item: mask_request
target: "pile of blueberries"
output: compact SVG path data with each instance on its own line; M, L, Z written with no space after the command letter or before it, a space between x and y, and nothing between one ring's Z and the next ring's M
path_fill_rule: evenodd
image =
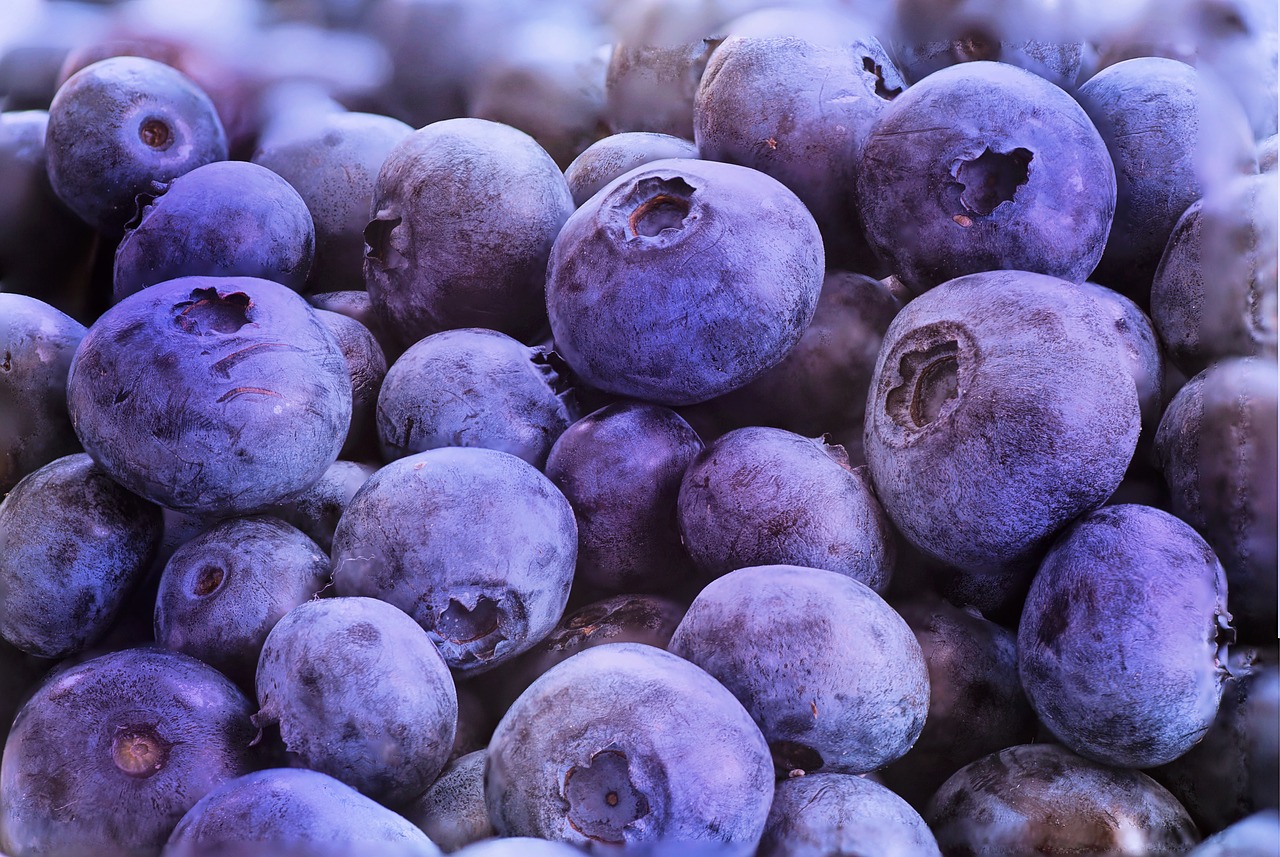
M1277 10L1272 0L538 0L0 0L0 850L8 857L571 857L575 854L734 857L1280 854L1280 653L1277 646Z

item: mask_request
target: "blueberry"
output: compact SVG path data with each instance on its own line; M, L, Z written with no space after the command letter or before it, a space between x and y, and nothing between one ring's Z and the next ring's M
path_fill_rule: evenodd
M74 354L86 332L83 325L47 303L24 295L0 293L0 415L0 496L9 491L23 477L55 459L78 451L80 446L68 414L66 395L67 374Z
M701 78L694 107L694 138L702 158L752 167L781 181L804 202L821 229L828 266L878 274L885 273L865 241L854 198L863 145L872 126L888 102L907 87L880 41L865 33L836 44L824 44L793 37L730 37L717 48Z
M979 61L948 67L915 84L885 107L867 137L859 170L857 202L872 248L907 287L918 293L956 276L989 270L1014 269L1041 273L1079 283L1090 275L1101 256L1116 205L1115 171L1103 140L1078 104L1059 88L1030 72L1002 63Z
M377 469L375 465L340 460L334 462L311 487L278 503L264 508L263 512L292 525L302 531L320 547L327 555L331 549L334 532L345 508L357 491Z
M532 348L494 330L472 328L444 331L423 338L398 358L388 371L377 400L376 420L384 458L388 461L414 453L447 446L480 447L508 452L541 469L555 440L573 422L575 410L568 381L557 358L542 348Z
M695 665L655 647L636 643L615 643L584 650L548 671L517 699L500 722L489 745L485 796L491 819L500 835L537 837L593 847L667 842L687 848L703 843L726 845L726 854L751 856L763 831L774 788L768 746L748 714L724 687Z
M404 818L332 777L310 769L274 769L253 772L224 783L203 797L180 819L165 845L162 857L366 857L439 857L443 852L421 831Z
M88 453L115 479L142 496L173 509L215 515L243 514L282 500L316 482L337 457L351 418L351 386L344 357L335 339L302 298L282 285L259 279L189 277L153 286L119 303L97 320L77 349L67 383L69 409L76 432Z
M587 147L566 167L565 176L575 207L579 207L613 180L633 169L653 161L671 158L698 158L698 149L692 141L667 134L636 131L609 135Z
M506 125L481 119L454 119L422 127L396 145L383 164L374 186L373 218L365 229L365 281L376 313L405 347L434 332L462 327L489 327L523 340L536 334L546 323L544 287L547 260L554 238L574 207L566 182L554 161L531 137Z
M1274 134L1258 142L1256 151L1258 164L1259 173L1275 173L1277 169L1277 164L1280 157L1280 135Z
M822 240L812 216L790 190L765 174L735 165L693 160L676 159L653 162L622 175L573 213L555 241L547 273L547 305L557 350L582 380L603 391L671 406L701 402L749 383L780 360L799 339L813 315L823 276Z
M252 720L256 726L278 725L285 747L307 767L330 775L390 807L402 804L422 793L442 771L454 742L458 713L455 685L442 656L423 630L404 612L385 602L370 598L332 598L307 601L290 610L272 627L263 645L256 673L257 697L261 707Z
M48 130L48 167L50 182L56 194L78 216L109 237L119 237L136 210L135 197L150 191L152 181L167 182L198 166L227 159L228 145L222 124L208 96L188 78L165 64L144 58L114 57L92 64L69 78L59 89L50 106Z
M863 777L834 773L820 773L781 781L776 788L768 823L756 857L821 857L832 854L855 853L894 855L898 857L941 857L934 837L922 818L908 803L885 787Z
M1152 767L1180 757L1205 735L1216 714L1226 678L1226 645L1235 639L1229 624L1226 575L1210 547L1187 524L1158 509L1135 505L1108 506L1084 515L1058 539L1040 565L1028 595L1018 629L1019 671L1028 697L1043 723L1067 746L1083 756L1120 767Z
M1221 360L1187 382L1168 405L1154 439L1157 458L1170 494L1170 510L1201 533L1226 568L1230 609L1243 641L1271 641L1277 637L1277 481L1277 366L1272 356Z
M668 591L691 581L695 574L676 523L676 504L682 478L703 444L694 431L677 413L665 407L624 401L598 410L570 425L552 447L546 463L546 475L561 489L575 510L579 541L575 581L578 586L605 592Z
M1170 358L1185 374L1194 375L1214 362L1229 357L1267 356L1274 360L1277 349L1277 251L1280 220L1276 173L1244 177L1212 189L1188 207L1174 226L1155 273L1150 295L1152 317Z
M1053 743L1012 746L971 763L952 776L934 796L924 814L944 855L980 857L1015 854L1105 854L1184 855L1200 838L1184 808L1163 787L1141 772L1090 762Z
M432 785L403 809L403 815L421 829L446 852L454 852L467 845L496 835L485 802L484 774L487 752L481 749L462 756L449 763Z
M314 308L333 312L344 315L360 323L373 333L389 363L401 354L404 349L389 331L385 329L375 313L367 291L360 289L313 294L308 297L308 301Z
M300 292L304 285L314 256L315 234L311 216L301 196L280 176L255 164L238 161L222 161L197 167L167 183L153 182L151 188L139 195L139 216L128 223L115 255L114 292L116 302L150 285L187 276L254 277L274 281Z
M869 587L844 575L811 568L777 565L738 569L710 583L696 597L672 638L669 651L696 663L729 689L761 727L779 771L858 773L874 770L904 755L920 734L929 706L929 676L920 647L906 622Z
M290 610L315 596L328 582L330 575L328 558L313 541L291 525L265 515L232 519L212 526L175 550L160 578L154 613L155 640L160 644L209 663L248 691L252 691L260 651L270 629Z
M1118 486L1132 458L1141 424L1133 370L1114 322L1114 310L1099 301L1082 299L1090 292L1068 282L1029 272L999 271L957 278L910 302L890 325L878 359L866 413L866 454L877 495L900 532L918 549L952 568L944 587L956 598L986 611L1018 603L1043 552L1057 533L1077 516L1102 504Z
M442 448L404 457L375 472L349 503L334 535L332 554L336 594L382 598L406 611L425 628L453 670L476 673L525 651L551 631L566 605L576 556L577 537L572 508L553 483L525 461L501 451L473 448Z
M22 479L0 503L0 636L25 652L48 658L61 658L99 642L121 613L127 597L141 580L160 541L162 526L161 509L123 489L84 453L59 458Z
M1105 141L1115 168L1117 184L1116 212L1106 247L1093 279L1125 294L1145 307L1158 262L1178 218L1198 197L1232 175L1254 172L1254 144L1245 115L1228 92L1221 91L1211 80L1187 64L1159 57L1143 57L1111 65L1081 85L1076 96Z
M368 222L376 175L393 147L413 131L412 127L391 117L359 112L338 112L327 115L316 124L264 141L253 154L253 162L265 167L287 180L305 201L315 227L315 258L304 288L308 292L327 292L363 288L364 229Z
M257 760L249 747L254 735L249 701L223 675L195 659L165 650L136 648L104 655L67 668L48 679L21 709L9 734L0 771L0 812L3 848L20 857L38 854L97 854L106 857L156 857L175 824L205 794L253 769Z
M464 857L581 857L585 852L568 844L531 837L503 837L476 843L456 852Z
M842 448L779 429L752 426L727 433L701 452L685 473L680 488L677 511L682 541L702 573L716 578L735 569L757 565L799 565L839 572L883 593L892 575L896 553L892 527L874 494L865 468L851 468Z
M328 310L316 309L316 315L335 337L346 360L352 391L352 417L340 455L345 458L368 460L378 460L378 446L376 424L376 408L378 399L388 368L386 357L381 346L369 328L355 318Z
M1187 853L1187 857L1273 857L1276 853L1276 843L1280 838L1280 816L1272 810L1257 813L1239 821L1206 840L1193 850Z

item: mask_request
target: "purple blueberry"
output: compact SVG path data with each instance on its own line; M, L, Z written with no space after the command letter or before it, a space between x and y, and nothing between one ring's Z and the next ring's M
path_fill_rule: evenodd
M670 135L651 132L634 131L615 134L602 138L586 148L565 169L565 178L571 192L575 207L579 207L616 178L640 166L658 160L673 158L698 158L698 148L690 140Z
M379 460L376 424L376 408L378 397L388 369L386 357L380 344L367 326L350 316L318 308L315 313L335 337L346 361L352 389L352 417L340 455L346 459Z
M445 852L454 852L469 844L496 836L486 805L484 779L487 751L482 749L464 755L450 762L431 786L402 810L402 814L422 830Z
M1187 853L1187 857L1273 857L1277 852L1276 844L1280 839L1280 815L1272 810L1257 813L1239 821L1206 840L1193 850Z
M302 531L328 554L331 548L334 532L347 505L361 486L378 469L375 465L341 460L334 462L311 487L279 503L264 508L262 512L292 525Z

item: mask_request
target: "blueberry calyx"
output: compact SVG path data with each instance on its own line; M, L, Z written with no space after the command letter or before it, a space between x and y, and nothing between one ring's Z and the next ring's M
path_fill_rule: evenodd
M692 219L697 218L693 213L692 196L697 190L680 176L669 177L651 176L638 181L624 202L624 206L630 209L627 219L628 239L665 239L673 237L689 227Z
M392 240L394 230L401 225L403 218L391 215L388 211L379 212L374 219L368 223L364 231L364 239L366 246L366 258L376 263L386 270L405 266L405 259L393 245Z
M592 755L588 763L572 767L565 775L562 794L568 804L567 821L574 830L591 840L607 844L620 845L625 843L624 832L627 826L649 814L650 808L647 796L633 784L629 771L627 755L612 744Z
M158 734L155 724L131 724L118 727L112 739L112 757L117 769L132 777L143 778L149 777L160 771L166 764L169 752L173 745Z
M769 746L775 767L778 771L786 772L787 776L792 778L817 771L823 767L824 761L820 753L811 747L802 743L784 740L772 741Z
M202 567L194 578L192 589L193 594L198 597L206 597L217 591L225 580L225 571L221 567L210 564Z
M159 117L148 117L139 126L139 137L144 144L150 148L159 151L166 151L172 144L175 136L169 124Z
M902 87L888 87L884 77L883 67L870 56L863 56L862 65L864 71L874 76L875 80L875 86L874 91L877 96L887 101L892 100L903 92Z
M178 311L175 322L185 332L196 335L233 334L250 322L248 311L253 302L243 291L224 294L213 288L194 289L188 299L175 304L174 309Z
M923 428L935 422L949 411L960 394L958 344L955 340L945 340L923 350L906 352L900 359L899 370L903 383L890 391L886 403L888 415L903 428Z
M966 212L959 213L954 219L963 226L968 225L960 219L967 213L985 216L992 214L1002 203L1013 201L1018 188L1026 184L1029 178L1029 166L1033 158L1032 151L1019 147L1007 153L996 152L987 146L982 153L973 159L957 161L950 172L962 189L959 199Z

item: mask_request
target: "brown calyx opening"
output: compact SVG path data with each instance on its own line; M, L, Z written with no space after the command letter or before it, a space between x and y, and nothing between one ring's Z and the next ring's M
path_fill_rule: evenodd
M164 121L154 116L143 121L139 127L139 137L144 144L150 148L162 151L170 146L174 138L171 127Z
M221 567L213 565L206 565L198 573L194 583L193 592L196 596L203 597L208 596L220 588L225 578L225 572Z
M901 87L888 88L884 78L883 67L870 57L863 57L862 66L864 71L873 75L876 81L874 90L876 95L886 100L892 100L903 91Z
M1033 158L1032 152L1024 148L1016 148L1008 153L999 153L988 147L976 159L960 162L953 174L961 188L960 201L966 212L982 215L989 215L1001 204L1013 201L1018 188L1026 184L1029 178L1029 166Z
M188 300L180 302L173 308L178 311L175 321L183 331L195 335L229 334L237 331L249 322L250 297L241 291L221 295L215 288L194 289Z
M474 607L469 608L455 599L450 599L448 606L438 616L434 630L443 638L454 643L467 643L482 639L497 630L500 624L501 614L497 601L486 596L478 596Z
M954 340L946 340L922 351L915 351L904 354L899 363L899 374L904 382L889 392L886 401L886 413L899 425L905 428L922 428L938 420L959 395L959 343Z
M769 743L773 761L776 769L794 777L796 771L811 773L822 768L824 761L821 755L813 748L798 742L780 740Z
M576 831L594 841L610 844L623 844L625 827L650 813L649 798L632 782L626 754L620 750L610 748L595 753L586 766L575 766L566 773L562 793L568 805L567 820Z
M118 728L112 740L112 756L114 763L118 769L129 776L143 778L151 776L163 769L173 745L162 738L152 724L134 724Z

